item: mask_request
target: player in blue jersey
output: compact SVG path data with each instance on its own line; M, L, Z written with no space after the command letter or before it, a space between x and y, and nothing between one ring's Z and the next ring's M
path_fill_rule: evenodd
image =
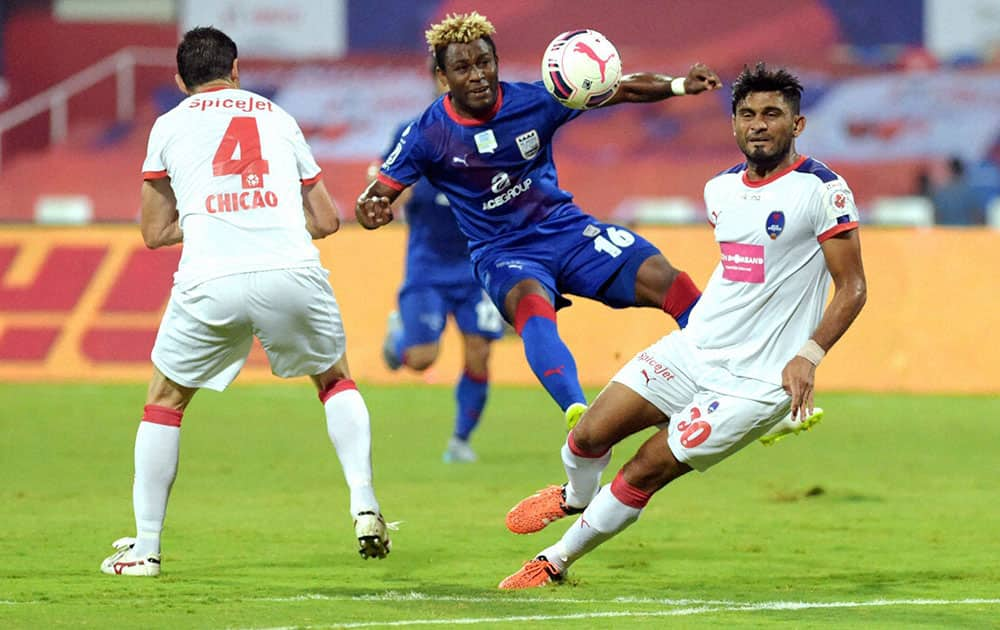
M398 310L392 313L382 353L388 366L395 371L404 365L418 371L426 370L437 360L440 347L439 341L450 313L461 333L463 340L463 372L456 387L455 397L457 405L454 429L444 454L444 462L473 462L477 457L469 444L470 437L477 425L488 396L488 365L491 343L504 335L504 325L501 316L479 285L470 262L467 241L457 224L446 196L425 180L421 179L396 200L396 206L403 206L409 230L404 281L398 293ZM433 64L430 68L440 95L448 86L435 74ZM400 127L394 135L391 150L411 123Z
M425 33L440 74L450 91L434 102L404 133L381 167L378 177L359 197L355 210L359 223L371 230L392 221L391 202L406 188L424 177L448 196L460 228L467 238L476 275L490 297L521 337L530 368L566 415L567 424L574 425L587 407L572 355L557 333L556 309L570 304L564 294L590 298L616 308L635 306L659 308L670 314L682 328L701 293L687 274L674 268L653 244L626 228L605 224L584 213L559 186L552 155L552 137L559 127L582 113L565 107L549 95L541 83L500 83L492 24L474 12L450 16ZM683 94L696 94L722 86L716 74L703 64L695 64L683 79L645 73L623 76L618 92L605 105L652 102Z

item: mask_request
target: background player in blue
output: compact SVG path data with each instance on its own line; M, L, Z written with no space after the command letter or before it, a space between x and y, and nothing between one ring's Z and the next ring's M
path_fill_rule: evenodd
M635 306L662 308L682 326L701 293L686 274L674 268L652 244L625 228L602 223L584 213L558 185L551 144L556 129L582 112L564 107L549 95L541 83L500 83L492 24L474 12L450 16L427 31L427 41L450 92L435 101L403 135L383 164L377 179L360 195L355 210L359 223L371 230L392 221L391 201L423 176L448 196L462 232L466 235L476 275L501 312L522 338L527 360L537 378L564 411L568 425L574 425L586 408L573 357L558 334L555 309L569 304L564 293L590 298L616 308ZM715 72L698 63L682 79L647 73L626 75L608 105L659 101L680 94L696 94L722 86Z
M455 397L457 405L454 430L443 456L445 462L472 462L477 458L468 441L478 423L488 396L488 365L491 342L504 336L504 325L500 314L484 293L473 271L466 238L459 229L447 198L425 179L421 179L396 200L397 206L402 205L409 228L404 281L398 293L398 310L391 314L382 353L388 366L395 371L404 365L418 371L426 370L437 360L440 347L439 341L450 313L463 337L463 372L456 387ZM439 95L447 90L447 85L435 74L433 63L430 68ZM393 136L392 149L411 122L400 127Z

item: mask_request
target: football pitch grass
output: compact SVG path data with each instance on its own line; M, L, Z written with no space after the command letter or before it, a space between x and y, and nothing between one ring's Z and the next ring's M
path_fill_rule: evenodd
M657 494L638 523L576 564L562 586L518 592L498 592L496 583L561 535L569 519L532 536L515 536L504 529L504 514L516 501L546 484L564 481L558 451L565 435L561 415L540 388L495 388L474 443L482 461L474 464L443 464L441 454L451 429L452 393L448 387L361 386L373 415L376 487L387 519L402 521L388 559L363 561L357 554L342 475L311 386L299 383L233 387L225 393L200 392L183 420L180 469L167 518L162 575L157 579L103 576L97 567L116 537L135 534L131 510L132 443L146 388L136 385L0 385L0 514L0 627L285 628L362 628L467 625L486 628L738 627L1000 628L1000 477L997 472L1000 402L997 397L820 394L817 402L827 410L826 419L813 430L768 448L754 444L706 474L691 473ZM604 480L608 481L645 434L618 447Z

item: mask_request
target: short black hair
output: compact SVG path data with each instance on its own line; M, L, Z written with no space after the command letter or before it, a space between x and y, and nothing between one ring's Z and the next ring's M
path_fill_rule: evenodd
M732 113L735 114L738 104L746 98L751 92L780 92L790 106L793 114L798 115L800 111L801 95L804 89L798 78L783 68L772 70L767 69L764 62L758 62L753 70L746 65L734 82L732 88Z
M183 37L177 48L177 64L178 72L186 87L190 89L216 79L229 78L233 63L238 56L236 43L223 32L213 27L197 27L188 31Z
M451 42L448 44L435 46L434 53L435 65L443 71L446 71L445 62L447 49L450 43L463 43L461 42ZM482 35L478 37L488 44L495 60L497 59L496 45L490 35Z

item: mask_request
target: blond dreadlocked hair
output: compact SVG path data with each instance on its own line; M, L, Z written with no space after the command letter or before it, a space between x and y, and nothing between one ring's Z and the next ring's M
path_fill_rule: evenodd
M444 53L450 43L468 43L482 38L489 44L495 55L495 46L491 37L495 32L495 28L487 18L475 11L464 14L449 14L440 22L431 26L424 34L431 53L437 61L438 67L444 68Z

